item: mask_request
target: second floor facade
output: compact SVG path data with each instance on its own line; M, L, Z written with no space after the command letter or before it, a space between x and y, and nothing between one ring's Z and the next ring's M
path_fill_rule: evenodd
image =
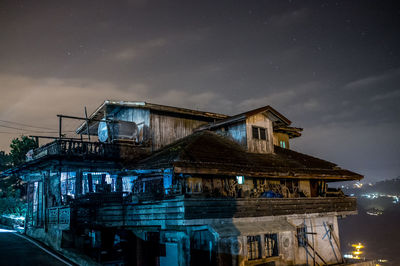
M203 130L209 130L230 138L250 152L257 153L274 153L274 145L284 148L290 148L289 140L301 136L302 128L291 127L291 121L270 106L266 106L233 116L174 107L141 102L106 101L89 116L88 123L84 123L76 130L76 134L88 134L98 137L101 142L113 142L128 141L150 146L153 152L196 131Z

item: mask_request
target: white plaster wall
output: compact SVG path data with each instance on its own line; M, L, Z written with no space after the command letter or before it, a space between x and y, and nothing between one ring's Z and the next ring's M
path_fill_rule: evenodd
M313 217L311 216L304 218L289 218L288 221L296 226L300 226L305 223L307 226L307 232L311 232L316 234L307 234L308 241L314 248L317 253L324 259L326 263L338 263L341 259L337 218L336 216ZM309 264L313 262L312 256L306 254L305 247L298 247L297 237L295 236L293 237L294 243L293 247L294 253L294 264L306 264L308 259ZM328 224L333 224L334 229L332 233L335 234L339 246L335 243L334 237L331 238L332 246L327 235L326 234L326 230L324 226L324 221L327 227ZM316 256L316 260L320 265L323 262ZM309 252L313 255L313 250L310 248L308 248Z

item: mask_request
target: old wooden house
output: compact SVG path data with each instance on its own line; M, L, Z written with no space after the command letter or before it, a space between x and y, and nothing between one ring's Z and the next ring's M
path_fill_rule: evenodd
M72 251L84 253L100 263L112 262L130 265L275 265L342 264L337 218L356 213L356 199L327 186L332 182L362 179L361 175L342 169L335 164L290 150L290 139L300 137L302 129L293 127L287 118L269 106L232 116L139 102L119 102L105 101L77 130L77 134L88 134L99 141L72 140L60 138L33 151L25 164L10 171L19 174L28 184L28 211L26 219L26 233L63 252Z

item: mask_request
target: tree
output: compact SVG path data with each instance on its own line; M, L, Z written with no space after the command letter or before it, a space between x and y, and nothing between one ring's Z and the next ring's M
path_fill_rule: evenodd
M12 165L11 166L10 156L3 151L0 151L0 171L3 171L11 167Z
M37 144L35 140L26 136L22 136L21 139L17 138L13 139L10 145L11 150L9 155L11 160L12 164L14 167L20 165L25 162L26 158L26 153L30 150L36 148L37 148Z

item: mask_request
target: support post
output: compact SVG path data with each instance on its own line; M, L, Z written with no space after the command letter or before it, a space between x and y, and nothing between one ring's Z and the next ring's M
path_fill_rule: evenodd
M62 135L62 116L59 116L59 138L61 141Z
M82 176L82 172L80 169L76 171L76 176L75 187L75 191L76 197L78 197L82 195L82 185L83 187L82 180L83 180Z
M87 130L88 140L90 143L90 138L89 125L87 113L87 110L86 105L84 109L85 109L86 126Z
M88 173L87 176L88 181L89 193L92 193L93 191L92 175L91 173Z
M116 192L123 192L123 187L122 176L118 175L117 174L116 183Z

